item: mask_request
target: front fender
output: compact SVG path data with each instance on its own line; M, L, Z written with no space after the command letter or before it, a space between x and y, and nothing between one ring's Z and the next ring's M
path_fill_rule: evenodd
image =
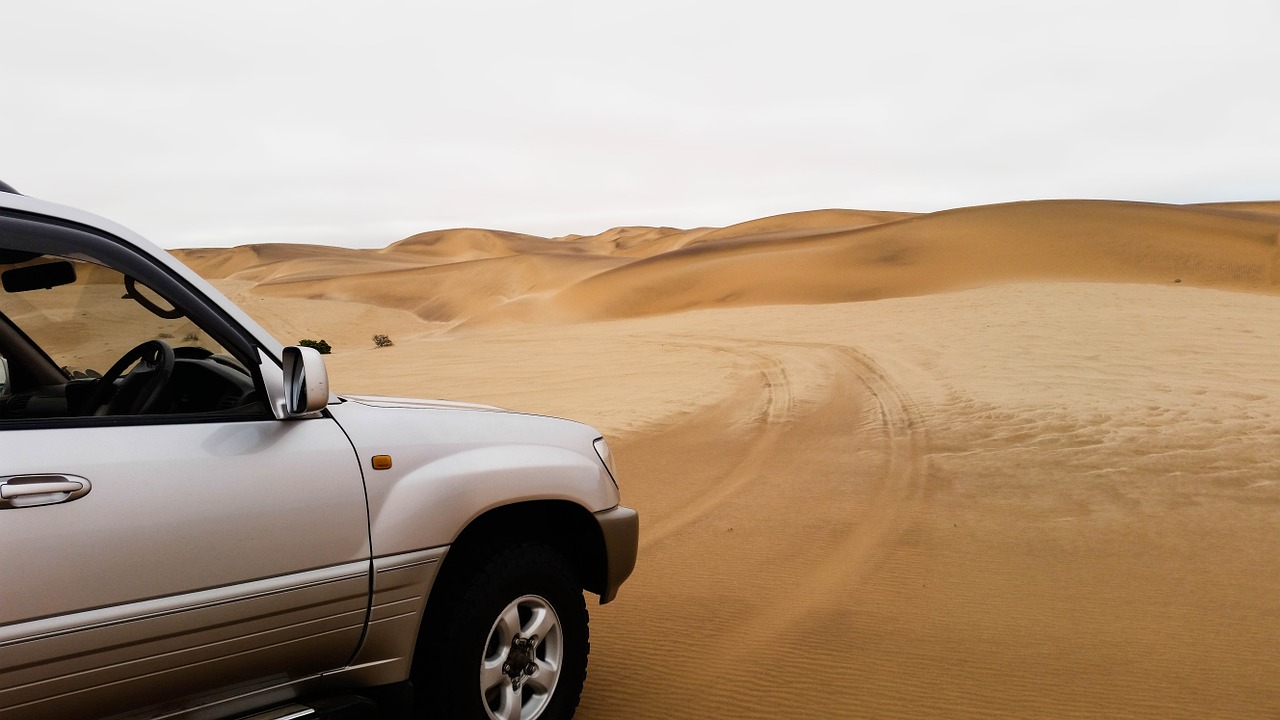
M370 515L376 554L403 551L394 548L429 547L451 543L471 521L485 512L500 506L532 500L566 500L581 505L599 505L610 501L599 493L600 478L597 468L579 454L560 448L523 444L503 444L467 450L439 458L408 472L376 493L370 492ZM384 485L380 473L373 473L368 484Z
M565 500L595 513L618 505L618 491L594 452L592 441L600 435L587 426L559 419L479 409L372 407L354 401L328 408L350 437L364 469L373 555L379 557L450 544L473 519L494 508L520 502L542 500ZM391 455L392 468L374 471L371 458L376 455Z

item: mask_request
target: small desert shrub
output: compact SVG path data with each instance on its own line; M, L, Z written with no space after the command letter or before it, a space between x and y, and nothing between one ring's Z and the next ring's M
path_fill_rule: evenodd
M181 339L185 342L195 342L199 341L199 337L197 333L192 332L187 334Z
M303 339L298 342L299 346L314 348L321 354L331 354L331 346L323 339L317 340Z
M157 335L157 339L171 339L175 336L172 333L162 332Z
M392 340L386 334L373 334L372 339L376 347L388 347L394 344Z

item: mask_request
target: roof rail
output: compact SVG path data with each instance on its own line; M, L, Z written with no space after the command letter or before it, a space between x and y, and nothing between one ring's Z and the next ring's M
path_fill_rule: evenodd
M18 191L11 186L4 182L5 181L0 180L0 192L5 192L17 195L21 195Z

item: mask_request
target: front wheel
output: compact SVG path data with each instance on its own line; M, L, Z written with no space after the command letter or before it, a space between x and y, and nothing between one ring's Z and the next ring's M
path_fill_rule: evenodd
M569 720L576 710L585 679L589 646L587 613L581 587L564 559L549 547L538 544L522 544L497 549L469 566L469 571L454 576L445 588L438 607L433 606L430 631L424 637L414 684L428 717L488 720Z

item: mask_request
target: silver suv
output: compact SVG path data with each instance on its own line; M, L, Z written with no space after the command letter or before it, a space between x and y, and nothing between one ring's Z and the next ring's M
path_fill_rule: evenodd
M380 716L554 720L573 716L584 683L589 645L584 589L610 602L635 565L638 514L621 505L608 448L596 430L569 421L456 403L330 394L322 357L310 347L282 347L237 307L174 258L131 232L90 214L25 197L0 183L0 661L0 718L232 717L299 718L381 702Z

